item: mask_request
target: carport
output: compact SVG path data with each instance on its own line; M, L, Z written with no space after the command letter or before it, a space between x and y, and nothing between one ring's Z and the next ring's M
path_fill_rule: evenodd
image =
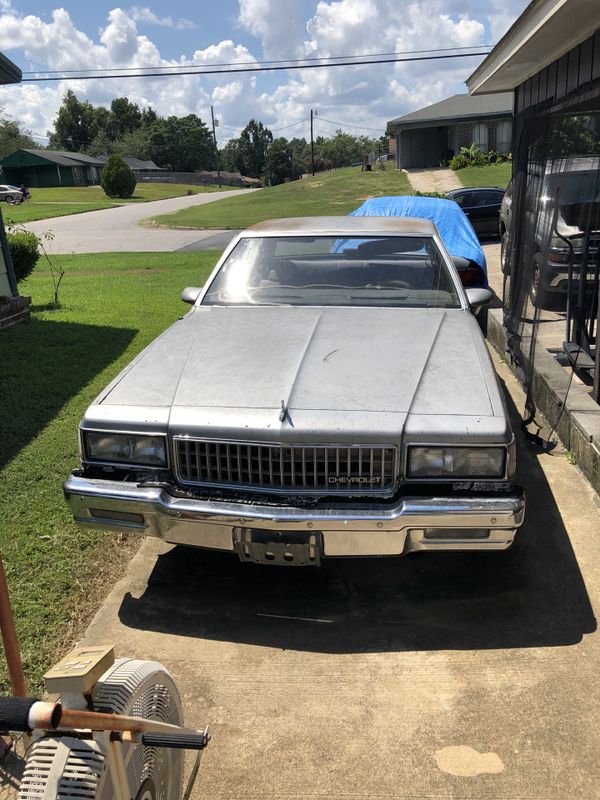
M505 237L504 314L492 313L490 331L500 348L506 348L528 394L526 416L531 423L538 407L546 414L592 484L600 489L600 351L597 345L600 269L600 5L582 0L537 0L531 4L467 81L470 93L479 98L513 90L515 95L515 120L513 138L512 220Z

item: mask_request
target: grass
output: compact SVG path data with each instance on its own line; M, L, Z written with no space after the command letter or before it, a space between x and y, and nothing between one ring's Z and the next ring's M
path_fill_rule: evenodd
M123 571L136 541L101 532L81 531L74 525L62 496L61 483L78 463L76 430L85 408L118 371L165 328L188 308L178 299L183 286L202 284L219 255L215 251L198 253L134 253L60 256L66 272L61 291L62 307L58 310L43 310L53 297L49 274L42 263L20 289L22 294L31 294L34 311L30 320L0 333L0 431L0 549L4 559L26 673L32 691L38 690L40 677L60 652L64 653L82 631L118 574ZM8 688L4 660L0 657L0 693Z
M225 199L212 203L153 218L152 223L171 227L198 228L244 228L255 223L274 218L319 215L345 215L370 197L375 196L413 193L406 174L389 166L385 171L362 172L359 168L349 167L254 192Z
M6 223L22 223L54 217L113 207L133 202L144 202L207 192L220 191L219 186L206 186L160 183L139 183L136 187L134 195L129 198L108 198L100 186L71 187L31 188L32 198L27 202L14 206L5 203L2 210ZM231 189L236 187L221 187L225 189Z
M465 187L488 186L495 186L505 189L512 175L512 165L509 161L505 163L489 165L478 167L467 167L459 170L455 173L458 178Z

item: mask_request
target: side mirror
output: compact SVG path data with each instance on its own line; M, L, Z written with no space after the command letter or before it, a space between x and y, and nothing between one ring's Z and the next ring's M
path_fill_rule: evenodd
M462 269L466 269L470 267L471 263L469 259L460 256L452 255L451 258L454 265L458 270Z
M201 288L197 287L186 287L181 294L181 300L186 303L193 305L196 301L198 297L201 292Z
M488 289L476 287L465 289L468 301L472 310L476 313L484 306L490 303L492 299L492 292Z

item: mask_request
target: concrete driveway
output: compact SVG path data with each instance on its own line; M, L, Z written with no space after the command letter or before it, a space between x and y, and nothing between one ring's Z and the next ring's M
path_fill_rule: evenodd
M130 252L149 252L178 250L195 244L197 249L201 249L202 240L228 232L212 230L177 230L140 226L140 221L154 216L171 213L178 210L258 190L243 189L206 193L143 203L133 203L113 208L55 218L28 223L25 227L38 235L50 230L54 235L52 250L57 253Z
M497 553L419 554L402 559L326 561L320 570L258 567L240 564L233 556L168 546L147 539L87 631L86 643L115 642L118 654L160 660L173 672L182 693L187 723L199 727L209 722L214 737L205 755L193 797L220 800L304 800L308 798L400 800L555 800L600 798L600 639L595 626L600 602L600 501L563 452L542 453L524 440L518 429L524 396L509 369L496 358L498 372L505 386L519 446L519 482L527 487L527 519L512 550Z

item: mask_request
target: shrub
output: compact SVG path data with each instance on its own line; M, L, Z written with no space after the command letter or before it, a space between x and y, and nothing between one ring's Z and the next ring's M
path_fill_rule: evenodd
M133 172L123 159L117 155L112 155L108 160L102 171L101 181L101 185L107 196L112 197L118 196L122 198L131 196L135 189L137 183Z
M18 231L6 234L11 257L17 282L24 280L31 274L37 263L40 257L39 244L39 239L34 233L25 231Z
M484 166L492 164L509 162L513 159L511 153L500 153L492 150L486 153L482 153L474 144L468 148L462 147L459 153L452 158L449 163L449 167L454 171L471 166Z
M415 191L413 196L424 197L430 197L442 199L448 199L444 193L436 192L435 191L427 192Z

